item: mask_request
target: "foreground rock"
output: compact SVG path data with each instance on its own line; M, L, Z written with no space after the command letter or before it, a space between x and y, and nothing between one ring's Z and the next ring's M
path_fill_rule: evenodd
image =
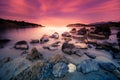
M53 66L53 71L52 72L55 78L56 77L61 77L65 76L65 73L66 75L68 71L68 67L66 63L62 62L59 62Z
M97 62L91 59L88 59L81 62L81 63L77 65L77 71L79 71L85 74L91 72L98 71L99 70L99 66Z
M27 54L26 58L30 60L43 59L43 55L35 48L33 48L29 54Z
M110 63L99 63L100 67L105 70L108 71L112 72L113 71L117 68L114 64Z
M19 41L15 43L14 47L15 49L28 50L29 48L29 47L26 41L22 40L24 41Z

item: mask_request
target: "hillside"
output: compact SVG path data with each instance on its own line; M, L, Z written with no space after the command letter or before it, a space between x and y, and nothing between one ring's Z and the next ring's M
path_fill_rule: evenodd
M118 22L99 22L87 24L79 23L72 24L68 24L67 27L77 27L90 26L101 26L114 27L120 27L120 21Z
M44 27L42 25L28 22L20 21L12 20L8 20L0 18L0 29L4 29L17 28L24 28L35 27L39 27L37 26L42 27Z

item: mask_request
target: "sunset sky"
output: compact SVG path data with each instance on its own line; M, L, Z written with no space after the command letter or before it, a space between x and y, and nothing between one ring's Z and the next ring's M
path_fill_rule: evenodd
M22 20L30 22L38 23L47 26L64 26L71 23L91 23L103 21L120 21L120 0L0 0L0 18L10 19L17 20Z

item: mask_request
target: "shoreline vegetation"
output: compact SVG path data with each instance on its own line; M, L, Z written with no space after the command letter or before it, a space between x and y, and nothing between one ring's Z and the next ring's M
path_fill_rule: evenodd
M0 18L0 28L1 30L4 29L19 28L25 28L38 27L45 27L43 25L29 22L21 21L14 20L4 19Z

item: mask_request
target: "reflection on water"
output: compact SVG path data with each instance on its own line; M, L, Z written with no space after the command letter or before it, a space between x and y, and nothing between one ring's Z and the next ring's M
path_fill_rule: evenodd
M58 32L60 34L66 31L67 31L71 30L67 27L56 27L58 28L54 27L39 27L35 28L31 28L19 29L14 29L7 31L7 32L0 35L2 37L9 38L13 40L18 40L16 41L21 40L25 40L36 39L40 39L41 36L45 34L50 35L54 33L54 32Z

